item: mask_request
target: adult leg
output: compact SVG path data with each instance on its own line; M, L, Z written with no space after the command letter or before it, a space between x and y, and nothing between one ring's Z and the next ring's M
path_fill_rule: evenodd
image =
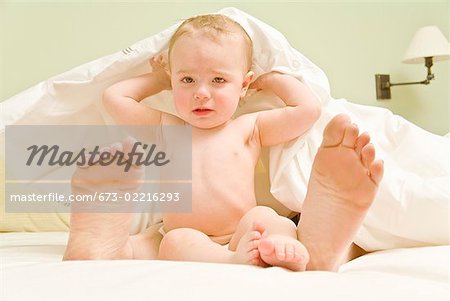
M94 202L77 202L72 204L69 238L63 260L115 259L147 259L156 258L154 246L158 239L153 236L147 231L134 236L130 237L129 230L132 220L133 214L129 208L130 204L126 202L121 202L120 198L126 193L131 193L139 191L144 173L142 168L133 167L125 174L122 167L115 165L104 166L94 165L78 168L72 178L72 194L76 196L93 197L101 192L110 193L117 193L118 199L114 202L94 200ZM133 141L127 140L122 144L117 144L105 150L113 153L117 150L127 153L132 149Z

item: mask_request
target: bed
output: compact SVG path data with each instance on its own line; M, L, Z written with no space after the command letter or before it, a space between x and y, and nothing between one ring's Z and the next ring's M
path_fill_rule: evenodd
M337 273L325 272L310 272L296 273L274 267L264 269L250 266L184 262L152 261L62 261L68 234L69 216L67 212L33 213L6 213L0 209L0 230L9 233L0 233L1 281L1 296L3 300L126 299L300 299L365 299L382 300L389 299L448 300L449 294L450 229L448 224L450 208L449 184L450 148L449 138L431 134L384 109L353 104L345 99L333 99L330 95L328 80L324 72L291 46L280 32L251 16L234 8L227 8L219 11L241 23L253 39L255 50L254 70L257 76L272 69L290 74L307 84L322 101L323 114L313 129L304 136L294 141L274 147L263 153L262 163L257 170L257 187L267 187L257 192L257 196L282 214L287 215L301 210L313 158L320 142L324 126L337 113L346 113L364 130L370 131L379 154L385 161L385 176L376 199L355 240L358 245L371 252L343 265ZM51 124L55 125L80 124L101 125L113 123L101 105L101 92L113 82L146 72L148 58L166 51L168 39L177 26L175 25L124 50L78 67L40 83L5 101L1 114L0 143L5 144L5 126ZM256 93L242 100L237 114L276 107L281 104L274 96ZM138 216L129 233L136 233L148 227L157 227L159 219L157 213ZM164 92L145 101L164 111L173 112L173 108L165 100L171 96ZM0 167L3 167L5 153L0 148ZM8 183L8 173L2 183Z
M278 267L262 268L249 266L203 263L140 260L94 261L76 261L62 262L62 257L68 237L67 232L43 232L39 233L1 233L0 255L2 259L2 300L99 300L192 299L196 300L207 299L219 300L230 299L281 300L279 299L332 300L352 299L360 300L449 300L449 246L422 247L381 251L365 255L343 265L337 273L327 272L307 272L295 273Z

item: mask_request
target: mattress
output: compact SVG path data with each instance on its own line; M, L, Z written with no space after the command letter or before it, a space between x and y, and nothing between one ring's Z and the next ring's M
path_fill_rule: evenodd
M293 272L277 267L264 268L241 265L149 260L61 261L69 235L64 232L40 232L34 233L15 232L0 234L1 280L1 300L129 300L152 299L212 299L216 300L231 299L251 300L258 299L281 300L279 299L336 300L350 299L359 300L449 300L449 272L450 246L422 247L381 251L365 255L343 265L338 272L321 272L317 271Z

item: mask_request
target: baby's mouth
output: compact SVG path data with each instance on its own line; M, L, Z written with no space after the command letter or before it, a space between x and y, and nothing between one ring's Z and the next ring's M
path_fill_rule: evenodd
M212 110L208 108L196 108L198 109L194 109L192 112L197 115L205 115L213 111L214 110Z

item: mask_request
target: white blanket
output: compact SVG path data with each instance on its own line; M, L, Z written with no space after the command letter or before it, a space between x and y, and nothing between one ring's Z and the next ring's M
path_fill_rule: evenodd
M442 244L450 244L450 236L448 224L449 208L449 140L427 132L384 109L353 104L344 100L334 100L330 95L328 79L323 71L292 47L281 33L257 19L234 8L227 8L218 12L236 20L247 30L254 43L254 60L253 69L257 75L273 70L291 74L309 85L323 102L323 114L315 127L307 134L293 142L271 148L270 166L271 192L279 201L292 210L300 211L305 194L313 158L321 140L321 134L326 123L337 113L347 113L361 129L369 131L380 157L385 161L385 176L374 204L370 211L358 236L356 242L368 251L392 248ZM4 126L15 124L112 124L101 103L102 91L114 82L150 71L147 60L157 54L166 52L170 37L178 23L161 32L141 41L124 50L83 65L41 83L5 101L1 115L0 142L4 141ZM238 114L277 106L281 103L272 95L257 93L243 99ZM165 111L174 113L173 105L166 100L171 99L171 93L166 91L145 100L148 104ZM157 215L138 221L136 227L142 228L158 219Z
M142 300L428 300L448 300L449 292L449 246L425 247L381 251L363 256L342 266L338 273L317 271L296 273L278 267L262 268L245 265L143 260L61 261L67 240L67 232L48 233L12 233L0 234L0 249L2 285L0 299L9 301L18 300Z

